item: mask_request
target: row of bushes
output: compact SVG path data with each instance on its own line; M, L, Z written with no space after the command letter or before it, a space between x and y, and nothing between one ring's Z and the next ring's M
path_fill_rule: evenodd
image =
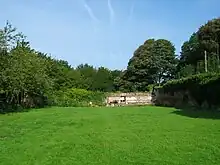
M47 94L39 96L40 95L31 96L27 94L25 94L25 96L21 98L21 94L11 100L11 97L7 97L6 93L1 93L0 91L0 113L17 112L25 110L23 109L34 108L39 108L47 106L51 106L70 107L77 107L96 106L100 106L104 105L105 96L105 92L100 92L90 91L83 89L70 88L66 89L63 89L58 91L50 92L50 94Z
M200 74L185 78L174 80L168 82L159 88L159 93L170 94L168 95L173 95L176 93L181 92L184 94L188 94L187 98L193 99L196 103L198 106L202 106L205 102L209 107L213 107L220 106L220 74L214 73L206 73L204 74Z
M91 106L90 103L91 101L92 105L93 106L100 106L104 104L105 94L106 93L100 92L89 91L84 89L69 88L71 89L62 90L55 92L50 98L51 105L57 106L68 107L80 107Z

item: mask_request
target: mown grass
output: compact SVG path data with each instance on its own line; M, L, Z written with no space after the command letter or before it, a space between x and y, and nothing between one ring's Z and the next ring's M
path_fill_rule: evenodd
M84 165L88 164L95 165L140 165L144 164L148 165L199 165L211 165L220 164L220 121L218 117L213 116L209 118L200 118L199 115L193 117L180 114L178 110L172 108L150 107L94 108L50 108L21 113L4 115L0 115L0 165Z

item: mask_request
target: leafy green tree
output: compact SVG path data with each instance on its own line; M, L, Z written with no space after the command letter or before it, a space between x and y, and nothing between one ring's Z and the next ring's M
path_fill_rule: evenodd
M197 62L200 60L204 59L204 55L203 51L200 46L197 34L195 33L193 33L189 40L189 41L184 42L183 46L181 47L182 51L181 52L181 56L180 58L181 62L185 63L186 64L190 64L194 66L196 66Z
M87 64L82 64L80 65L76 68L77 72L78 70L81 76L81 84L80 88L89 90L93 90L93 86L97 70L92 66Z
M113 78L111 74L111 71L108 69L103 67L99 67L101 68L98 68L97 73L96 73L93 85L93 90L98 91L108 92L113 91Z
M162 39L157 40L151 39L149 39L135 51L133 56L129 61L127 69L121 76L121 80L117 79L115 83L116 83L116 85L120 86L121 90L134 91L144 91L148 90L147 86L150 84L160 83L169 79L173 77L173 70L174 70L177 63L176 57L175 54L175 49L172 43L169 41Z
M213 56L217 57L217 61L218 65L220 65L219 61L220 51L220 18L216 18L209 21L204 25L200 27L197 33L199 39L200 45L202 48L208 52L209 56Z
M9 50L13 47L16 46L17 42L21 41L25 39L25 36L21 33L16 31L18 30L14 27L7 21L5 27L1 29L0 30L0 50L4 50L3 49L8 51Z
M220 18L216 18L218 19L213 19L209 21L204 25L200 27L197 33L201 46L208 51L213 51L217 53L219 53L219 48L218 50L220 43Z
M189 65L193 67L194 69L193 74L201 73L204 72L204 57L205 51L207 52L208 66L208 71L213 72L218 72L219 70L219 57L220 37L220 19L218 18L219 19L214 19L207 22L205 25L201 26L197 32L192 34L192 35L189 40L189 41L184 42L181 53L180 58L180 62L178 65L178 74L185 68L189 68ZM191 75L191 71L190 74L188 75Z
M45 61L40 58L27 44L22 42L23 43L19 43L16 47L11 50L7 57L7 62L3 71L1 75L1 97L4 103L4 107L6 110L9 105L12 109L16 109L18 106L25 107L34 107L44 105L46 104L44 99L46 95L50 90L51 86L51 82L45 71L46 66Z
M177 61L175 53L175 48L171 42L167 40L161 39L157 40L156 39L152 53L152 54L154 57L155 62L154 60L155 69L157 66L157 71L155 72L155 76L156 82L154 83L159 83L159 84L164 81L166 81L173 78L175 69L177 64Z
M54 59L46 54L32 49L29 43L25 41L25 37L20 33L18 33L14 27L7 22L5 27L0 30L0 106L0 112L12 111L20 108L24 108L44 106L50 104L55 105L59 105L59 100L56 98L60 98L67 105L73 105L68 102L75 100L66 98L65 91L70 91L75 88L80 89L106 92L115 91L114 80L116 77L120 75L120 71L115 70L113 71L103 67L97 69L90 65L86 64L79 65L76 69L70 66L67 61ZM94 95L96 92L92 92Z

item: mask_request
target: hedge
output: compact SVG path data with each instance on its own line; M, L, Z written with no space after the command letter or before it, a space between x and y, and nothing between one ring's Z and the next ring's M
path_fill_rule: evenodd
M165 84L163 86L159 87L159 91L163 91L165 93L170 93L184 91L188 91L190 95L198 104L200 107L205 101L210 106L208 107L216 106L220 106L220 74L214 73L204 73L206 74L201 74L195 75L185 78L169 81Z
M71 89L67 89L59 91L53 94L50 98L52 105L56 106L69 107L81 107L90 106L90 104L88 103L92 102L92 105L95 106L100 106L104 104L105 95L103 92L99 92L89 91L84 89L80 89L72 88Z

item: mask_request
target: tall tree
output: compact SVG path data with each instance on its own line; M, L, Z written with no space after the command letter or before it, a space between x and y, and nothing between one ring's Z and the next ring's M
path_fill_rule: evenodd
M185 63L187 64L191 64L195 66L196 66L197 61L202 60L204 56L203 57L202 51L200 47L200 46L197 34L195 33L193 33L190 38L189 41L184 42L183 46L181 47L182 51L181 49L181 55L180 60Z
M4 26L1 30L0 28L0 50L2 50L3 49L8 51L9 50L15 46L16 46L17 42L21 41L25 39L25 36L21 33L16 31L18 30L14 27L7 21L5 27Z
M209 21L204 25L200 27L197 33L201 46L208 51L213 51L217 53L220 43L220 18L216 18L218 19L213 19Z
M175 53L175 48L171 42L167 40L161 39L157 40L156 39L152 53L153 56L156 57L154 63L157 67L157 71L156 71L155 76L156 82L154 83L159 83L159 84L164 81L166 81L173 78L175 69L177 64L177 61Z
M25 37L20 33L18 33L14 27L7 22L5 27L0 30L0 106L0 112L8 110L14 110L19 107L23 107L24 108L42 106L46 105L48 101L56 102L57 96L73 88L79 88L88 90L108 92L115 91L114 79L119 76L121 72L116 70L112 71L103 67L97 69L88 64L80 65L76 68L70 66L67 61L54 59L46 54L32 49L29 43L25 41Z
M219 59L220 55L220 18L216 18L218 19L213 19L209 21L204 25L200 27L197 33L199 39L200 45L203 49L207 51L210 56L214 56L218 58L217 59L218 65L220 65Z
M129 61L127 69L121 76L121 80L117 79L116 84L122 88L120 89L131 91L146 91L149 84L160 83L169 79L172 78L173 74L173 69L174 71L176 65L175 48L171 42L167 40L161 39L157 40L153 39L149 39L135 51L133 56Z
M178 65L178 74L180 74L184 72L183 76L187 76L193 74L204 72L204 57L205 51L207 52L208 60L208 71L210 71L214 72L219 71L218 67L220 64L219 59L220 37L220 18L216 19L214 19L207 22L205 25L201 26L197 32L192 34L189 40L189 41L184 42L183 46L182 44L182 49L180 57L180 62ZM194 71L190 71L189 74L185 74L187 69L188 70L193 70Z
M186 74L187 74L184 70L190 71L188 70L191 68L194 70L190 72L189 73L190 76L191 72L196 73L197 73L197 65L198 61L203 60L204 58L204 54L203 50L200 45L198 37L199 36L195 33L193 33L190 38L189 41L184 42L181 48L180 60L177 69L178 67L178 73L182 72L184 76Z
M100 69L99 67L95 76L93 86L93 90L101 91L105 92L109 92L113 90L113 78L111 74L111 71L109 69L102 67L100 67Z
M89 90L93 90L93 88L92 88L96 74L97 70L92 66L88 64L82 64L80 65L75 69L80 72L81 76L81 80L82 80L81 84L81 88Z

